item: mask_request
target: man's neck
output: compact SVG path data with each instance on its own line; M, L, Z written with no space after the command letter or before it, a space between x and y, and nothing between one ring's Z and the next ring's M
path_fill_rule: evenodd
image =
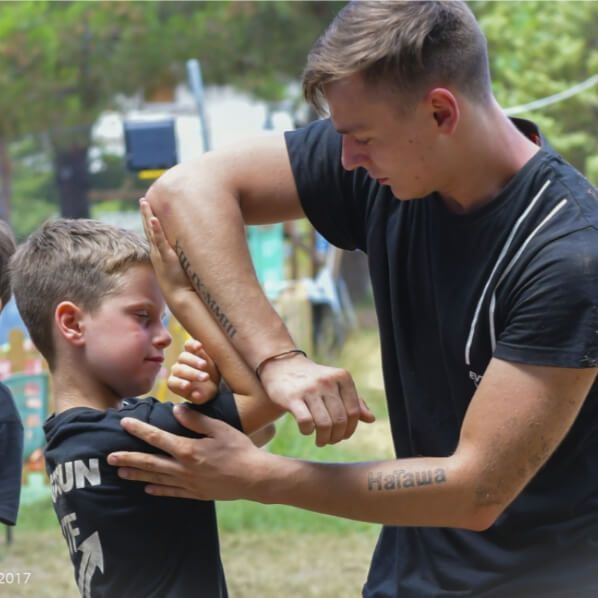
M539 150L538 146L522 134L495 103L489 111L472 115L462 123L461 140L462 151L453 153L452 167L444 189L440 194L450 211L465 213L474 211L491 201Z

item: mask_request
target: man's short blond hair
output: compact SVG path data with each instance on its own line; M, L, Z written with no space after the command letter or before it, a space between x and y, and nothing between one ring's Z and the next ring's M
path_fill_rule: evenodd
M86 219L57 219L45 223L18 247L10 262L11 283L19 311L29 331L33 342L48 362L50 369L54 368L56 359L53 335L53 320L56 307L61 301L71 301L84 309L92 311L98 308L104 299L118 289L120 276L133 265L150 263L148 243L143 238L132 232L98 221Z
M432 1L375 1L353 0L342 9L311 50L303 76L303 89L306 100L321 114L325 111L324 85L360 72L372 88L398 93L401 99L401 107L408 111L433 87L453 87L477 102L486 103L491 99L491 90L486 41L473 14L465 2L458 0Z

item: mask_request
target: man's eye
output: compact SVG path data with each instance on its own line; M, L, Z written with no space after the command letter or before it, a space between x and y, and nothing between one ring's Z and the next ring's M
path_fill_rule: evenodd
M148 312L138 312L134 315L140 319L145 321L149 320L150 317Z
M368 145L371 141L370 137L366 139L355 139L356 143L359 145L363 146Z

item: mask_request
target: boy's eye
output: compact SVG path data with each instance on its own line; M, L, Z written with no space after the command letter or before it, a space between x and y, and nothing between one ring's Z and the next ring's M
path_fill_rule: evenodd
M135 316L144 321L145 321L149 320L150 316L148 312L145 312L141 311L143 312L138 312L134 315L137 315Z
M359 145L363 146L368 145L371 141L370 137L366 139L355 139L355 142Z

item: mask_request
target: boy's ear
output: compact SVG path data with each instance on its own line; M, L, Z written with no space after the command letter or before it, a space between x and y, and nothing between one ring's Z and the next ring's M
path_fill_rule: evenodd
M85 343L84 330L82 323L83 311L76 305L69 301L63 301L56 306L55 313L55 323L59 333L64 339L76 346L81 346Z

